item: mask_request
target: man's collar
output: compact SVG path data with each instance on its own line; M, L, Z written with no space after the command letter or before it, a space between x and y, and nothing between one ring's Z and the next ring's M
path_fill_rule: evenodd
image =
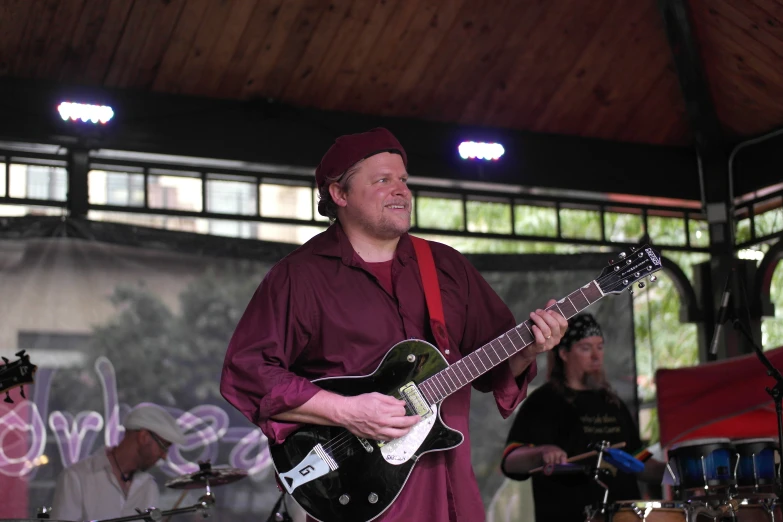
M345 266L354 266L354 250L339 221L335 221L330 227L316 238L315 243L312 250L314 254L329 257L340 258ZM396 258L404 265L411 259L415 259L415 253L413 244L408 233L403 233L398 243L395 254Z

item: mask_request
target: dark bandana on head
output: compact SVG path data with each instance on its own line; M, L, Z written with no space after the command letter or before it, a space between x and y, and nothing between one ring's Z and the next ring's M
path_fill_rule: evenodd
M573 344L588 337L595 336L603 337L602 331L600 326L592 315L588 313L583 313L575 316L568 321L568 328L556 349L570 349Z

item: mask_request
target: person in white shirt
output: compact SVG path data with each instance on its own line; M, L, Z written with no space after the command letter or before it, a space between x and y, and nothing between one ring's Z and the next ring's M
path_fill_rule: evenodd
M125 428L124 438L116 447L105 448L65 469L58 478L55 490L51 519L78 521L106 519L138 514L136 508L142 511L152 507L158 507L159 489L152 475L146 472L161 459L165 459L172 444L184 444L185 436L173 417L160 407L153 405L143 405L135 408L127 415L123 424Z

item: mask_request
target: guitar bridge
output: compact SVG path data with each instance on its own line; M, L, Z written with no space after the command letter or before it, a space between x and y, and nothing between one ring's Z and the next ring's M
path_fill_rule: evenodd
M299 486L323 476L332 471L337 469L338 465L324 449L320 443L311 450L299 464L287 472L279 473L281 481L287 492L290 494Z

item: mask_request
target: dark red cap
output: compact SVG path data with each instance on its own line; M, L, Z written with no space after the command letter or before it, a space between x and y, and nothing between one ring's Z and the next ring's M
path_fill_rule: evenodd
M407 156L402 146L390 131L384 128L376 128L364 133L352 134L338 137L323 157L315 173L317 187L320 189L327 179L337 178L359 161L382 152L392 152L400 154L405 165L407 168Z

